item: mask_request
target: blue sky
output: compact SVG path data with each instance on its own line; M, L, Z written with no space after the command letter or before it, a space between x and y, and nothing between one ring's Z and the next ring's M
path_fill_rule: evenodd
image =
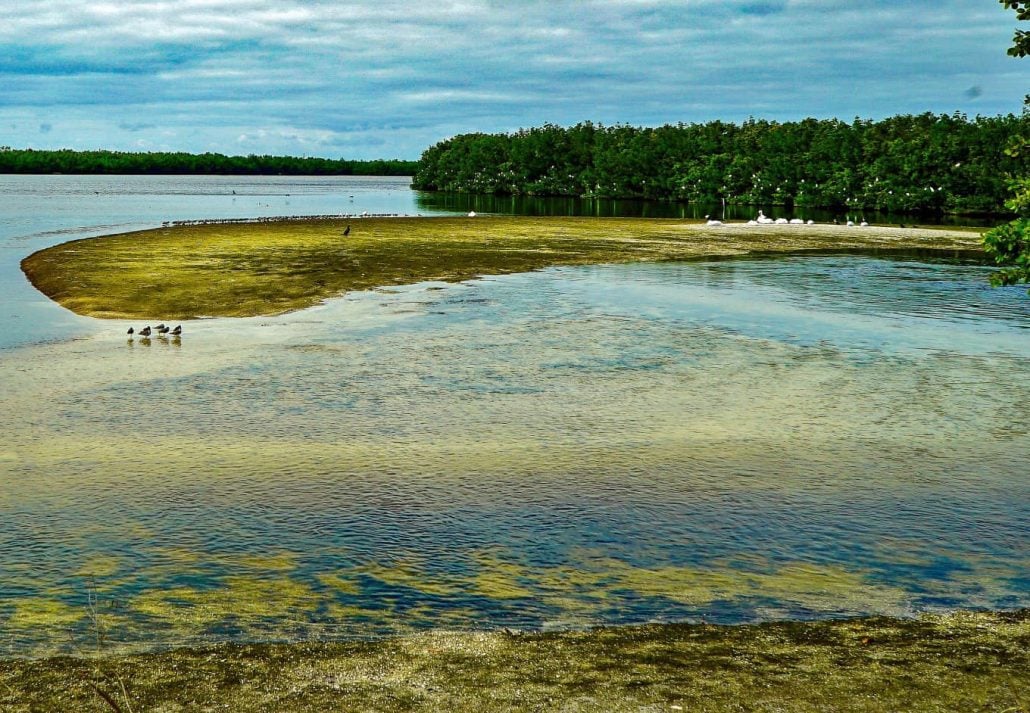
M509 131L545 123L568 125L583 121L645 125L714 120L882 117L902 113L963 111L970 115L1019 112L1030 85L1030 61L1006 56L1017 20L994 0L681 0L677 2L653 0L423 0L419 2L392 0L0 0L0 144L17 147L287 154L355 158L416 158L425 147L457 133Z

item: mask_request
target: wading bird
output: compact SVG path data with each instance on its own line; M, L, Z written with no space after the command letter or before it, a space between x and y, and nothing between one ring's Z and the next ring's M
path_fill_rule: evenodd
M172 331L171 329L171 334L174 336L180 336L182 332L182 330L181 325L177 325Z
M151 335L152 331L150 326L148 325L138 333L143 337L148 337Z

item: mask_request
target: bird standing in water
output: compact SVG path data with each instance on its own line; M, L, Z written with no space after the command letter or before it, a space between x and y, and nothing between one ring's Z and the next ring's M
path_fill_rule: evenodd
M150 336L152 331L150 326L148 325L143 329L139 332L140 336L146 337Z
M131 327L127 330L127 334L131 339L134 333L134 329L135 328Z
M171 331L172 336L180 336L182 332L182 330L181 325L178 325L173 329Z

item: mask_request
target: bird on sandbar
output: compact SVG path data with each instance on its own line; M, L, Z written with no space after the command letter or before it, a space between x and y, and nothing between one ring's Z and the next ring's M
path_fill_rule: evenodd
M139 334L144 337L148 337L151 335L152 331L150 326L149 325L144 328L145 329L140 330Z
M174 329L171 330L171 334L174 336L180 336L182 332L182 330L181 325L177 325Z
M343 232L343 236L347 236L349 235L351 230L351 226L349 225L348 225Z

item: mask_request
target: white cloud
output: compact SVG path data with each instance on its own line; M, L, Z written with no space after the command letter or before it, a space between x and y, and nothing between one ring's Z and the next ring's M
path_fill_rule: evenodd
M0 11L0 121L20 127L5 142L18 145L130 147L141 141L158 148L232 151L241 135L254 151L379 156L385 148L413 158L426 146L455 132L508 130L548 122L568 124L583 120L648 124L717 119L883 116L895 113L963 110L986 113L1018 111L1026 86L1017 61L1005 56L1015 15L981 0L940 0L932 10L913 0L854 0L846 4L809 0L567 0L410 2L399 0L128 0L124 2L28 0ZM55 129L41 138L40 124L51 123Z

